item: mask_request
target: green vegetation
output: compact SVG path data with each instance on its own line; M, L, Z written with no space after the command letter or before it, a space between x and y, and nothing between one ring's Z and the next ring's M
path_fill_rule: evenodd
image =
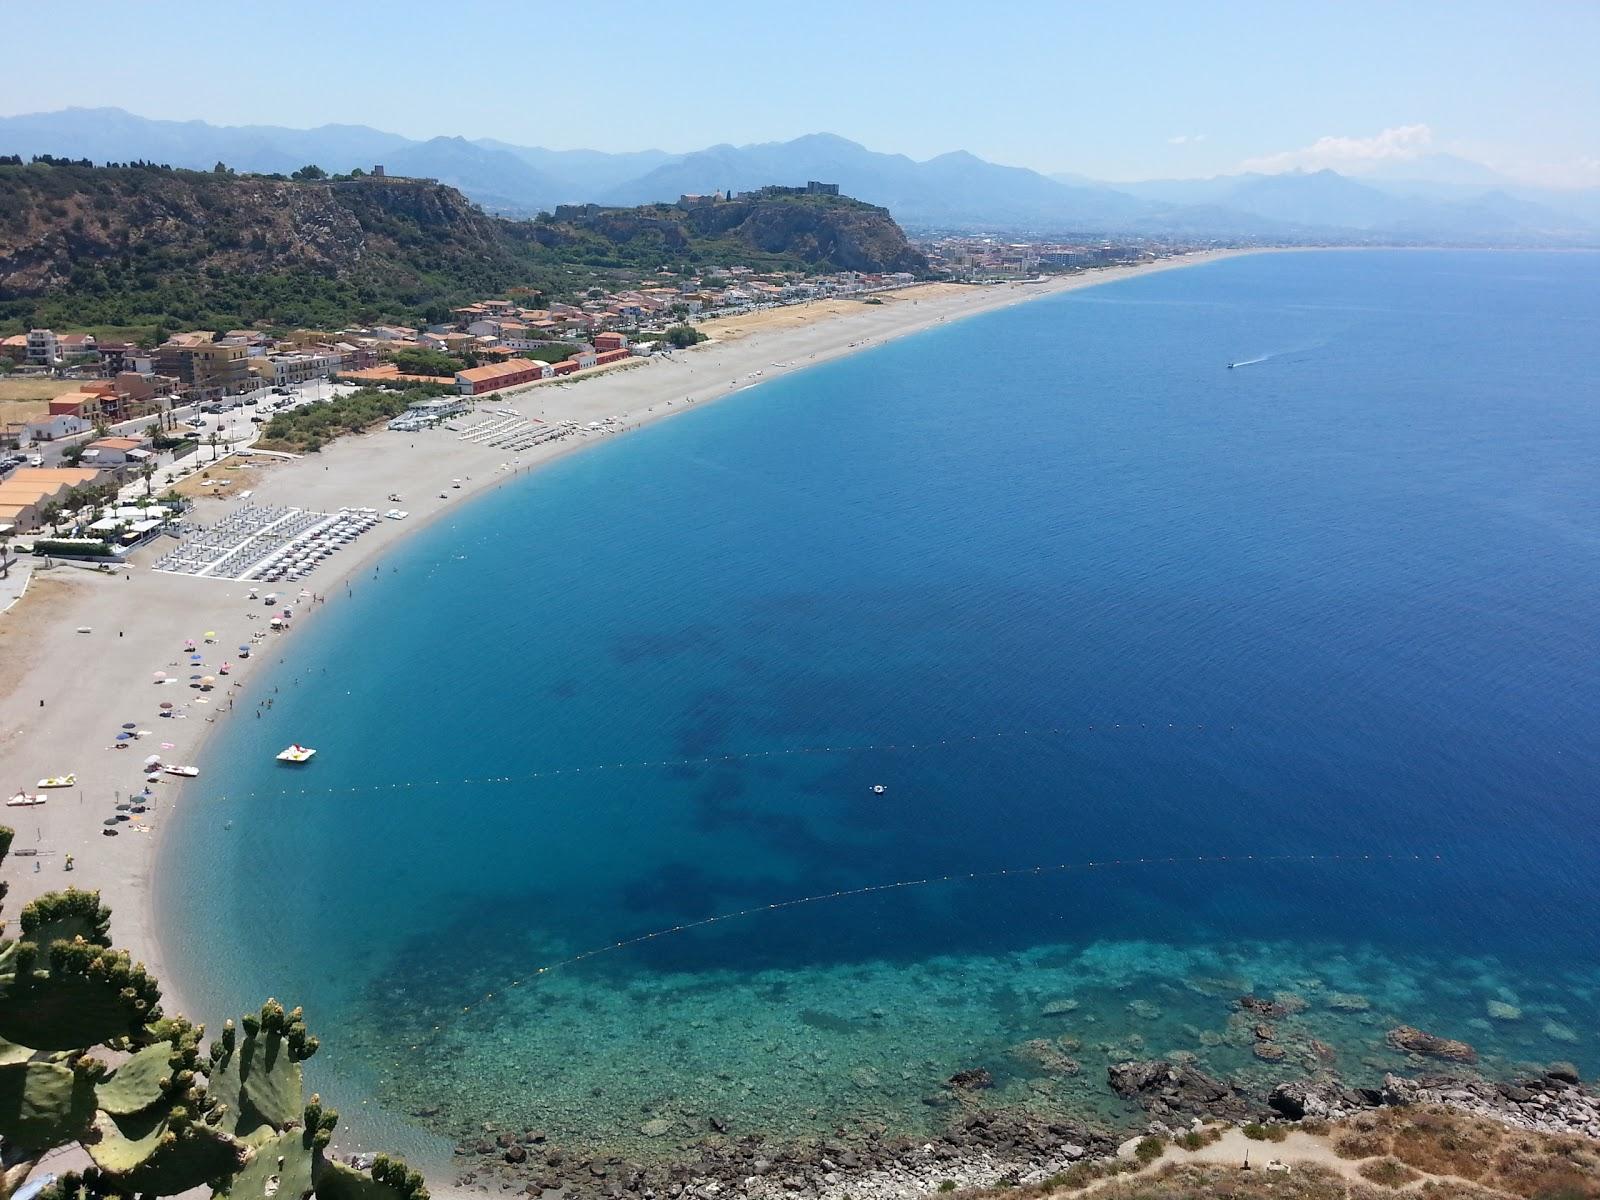
M1252 1122L1243 1127L1242 1132L1249 1139L1261 1141L1281 1142L1287 1137L1289 1131L1286 1126L1278 1124L1261 1124Z
M38 556L52 556L113 557L113 549L103 541L84 539L44 539L33 542L33 553Z
M675 348L681 349L689 347L707 339L707 335L692 326L684 324L671 326L666 332L663 339Z
M0 942L0 1138L5 1142L0 1200L12 1197L48 1153L76 1144L93 1165L61 1175L41 1194L48 1200L99 1200L104 1197L173 1196L201 1187L242 1200L317 1196L326 1200L428 1200L420 1175L384 1158L367 1173L334 1161L326 1153L338 1115L302 1093L301 1064L318 1049L298 1008L288 1012L274 999L236 1025L230 1020L204 1056L199 1052L204 1029L161 1010L159 988L143 967L109 944L110 915L96 893L70 889L44 895L22 909L19 938ZM0 827L0 859L10 850L14 831ZM123 1058L114 1068L94 1052L103 1049Z
M393 354L393 361L401 373L429 376L452 380L456 372L478 364L477 355L458 356L423 348L407 348Z
M1141 1139L1137 1144L1133 1153L1138 1162L1147 1165L1153 1162L1163 1154L1166 1144L1165 1138L1157 1136L1148 1136Z
M611 210L572 221L510 221L488 216L450 187L353 178L322 179L301 169L294 179L136 164L103 167L60 161L0 164L0 333L42 324L58 329L184 327L338 327L357 322L443 320L453 306L487 295L530 296L545 302L641 282L664 268L681 276L705 267L742 264L757 270L926 270L926 265L885 211L846 198L792 197L733 202L687 212L666 206Z
M424 384L400 390L364 388L350 395L300 406L274 415L262 429L259 448L297 453L317 452L327 443L344 434L359 432L399 415L415 400L451 393L454 388L441 384Z
M578 351L578 345L567 343L548 343L520 353L520 357L553 363L563 361L570 357Z

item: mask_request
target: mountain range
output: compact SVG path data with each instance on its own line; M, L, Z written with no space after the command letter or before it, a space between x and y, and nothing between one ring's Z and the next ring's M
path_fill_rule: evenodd
M389 173L432 178L458 188L489 211L519 217L567 203L636 204L676 200L679 194L751 190L770 183L797 184L812 179L838 183L845 194L886 207L909 229L1249 240L1578 245L1600 245L1600 189L1560 191L1522 186L1478 163L1437 153L1391 164L1356 178L1328 170L1114 184L996 164L960 150L924 161L874 151L839 136L819 132L784 142L715 146L683 155L654 150L623 153L526 147L492 139L441 137L420 141L360 125L327 125L308 130L147 119L116 108L73 109L0 118L0 154L45 154L102 161L146 160L201 170L220 162L242 172L287 173L312 162L333 173L382 164Z

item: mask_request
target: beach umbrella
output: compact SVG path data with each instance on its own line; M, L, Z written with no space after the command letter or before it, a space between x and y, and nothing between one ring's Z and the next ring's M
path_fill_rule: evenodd
M154 677L157 681L167 679L167 673L163 671L159 671L154 672Z
M191 664L197 664L203 662L203 656L198 654L191 656Z
M115 826L118 822L118 817L113 817L105 820L103 824L107 826Z
M126 732L119 732L116 736L116 740L121 741L130 740L133 735Z
M129 722L122 724L121 728L125 730L134 730L137 726L135 722Z
M144 760L144 765L148 767L160 764L160 756L152 754Z
M204 676L201 681L201 686L204 688L215 686L216 681L215 677L209 676Z
M250 646L246 645L238 645L238 650L242 652L248 652Z
M173 702L162 702L159 707L163 710L169 710L174 707Z

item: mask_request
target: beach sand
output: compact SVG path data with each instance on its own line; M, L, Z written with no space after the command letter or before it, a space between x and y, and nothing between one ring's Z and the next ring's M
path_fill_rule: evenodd
M132 570L106 575L65 565L38 574L24 599L0 619L0 793L35 792L40 778L75 772L77 786L51 791L41 807L6 809L0 820L17 830L13 852L4 865L11 917L34 896L70 885L98 890L113 912L112 937L161 980L167 1011L183 1011L181 982L163 969L160 916L150 910L150 882L159 837L186 805L192 786L170 775L156 785L153 809L122 824L117 838L102 835L116 803L143 787L142 760L154 752L168 762L196 763L209 775L227 768L205 757L203 739L234 701L244 717L256 702L255 680L264 669L295 653L295 633L272 634L246 663L231 653L264 627L269 613L242 582L160 574L147 568L174 543L164 538L134 556ZM546 420L588 422L616 416L627 430L793 371L962 317L1139 274L1208 262L1237 252L1215 252L1025 284L970 286L933 284L882 295L882 305L839 299L709 322L704 327L716 340L685 352L572 381L551 382L480 399L481 404ZM296 583L276 586L286 598L308 589L336 606L401 538L473 496L612 434L583 434L521 452L515 471L502 469L514 456L439 429L415 433L380 431L341 439L318 454L250 470L253 502L334 511L343 506L393 507L386 497L398 492L410 519L386 521ZM205 696L189 687L185 639L198 642L209 675L226 659L236 668ZM200 499L192 518L210 525L238 504L237 498ZM115 750L115 736L126 721L152 733ZM297 601L295 627L315 618L323 605ZM171 701L182 716L160 719L160 702ZM158 670L181 677L175 684L155 683Z

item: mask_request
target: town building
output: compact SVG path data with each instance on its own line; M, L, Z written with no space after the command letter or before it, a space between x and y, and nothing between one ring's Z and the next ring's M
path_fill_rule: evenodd
M456 372L455 377L457 389L464 395L478 395L531 382L543 377L543 373L538 368L543 364L536 364L531 360L514 359L499 363L493 363Z
M95 468L44 468L22 467L0 482L0 525L12 525L17 531L27 532L38 528L42 523L42 514L47 505L61 500L70 489L95 482L101 473Z

